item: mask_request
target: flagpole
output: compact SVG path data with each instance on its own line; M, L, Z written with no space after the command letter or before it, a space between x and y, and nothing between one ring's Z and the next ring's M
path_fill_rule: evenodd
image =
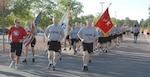
M111 2L108 6L109 9L110 5L112 5L112 4Z
M68 9L68 23L69 25L70 17L70 12L72 4L72 0Z

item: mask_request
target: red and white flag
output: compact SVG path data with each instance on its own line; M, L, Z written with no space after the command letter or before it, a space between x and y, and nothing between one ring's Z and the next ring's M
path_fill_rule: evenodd
M34 34L32 34L32 32L37 24L38 24L41 18L41 11L37 16L32 24L32 25L29 29L28 27L29 31L28 29L29 34L27 36L24 40L23 42L26 47L32 42L34 38ZM30 34L30 32L31 32L31 33Z
M110 32L109 31L113 26L112 22L109 15L108 9L108 7L100 18L95 25L95 26L99 27L104 33Z

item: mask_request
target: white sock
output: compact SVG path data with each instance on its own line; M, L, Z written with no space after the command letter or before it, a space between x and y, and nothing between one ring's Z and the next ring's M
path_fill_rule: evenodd
M83 66L87 66L87 64L83 64Z
M53 60L53 66L57 65L56 64L55 60L54 62Z
M78 50L78 48L74 49L77 50Z
M49 64L52 64L53 63L52 60L49 60Z
M16 66L19 64L15 63L15 67Z

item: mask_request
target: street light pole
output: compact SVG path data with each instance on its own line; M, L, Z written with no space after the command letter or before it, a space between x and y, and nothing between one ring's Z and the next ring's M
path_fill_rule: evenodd
M104 2L100 2L101 6L101 15L103 12L103 6Z

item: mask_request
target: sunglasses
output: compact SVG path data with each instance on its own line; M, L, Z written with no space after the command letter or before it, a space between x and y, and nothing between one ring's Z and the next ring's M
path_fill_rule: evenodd
M21 22L17 22L15 23L19 23Z

